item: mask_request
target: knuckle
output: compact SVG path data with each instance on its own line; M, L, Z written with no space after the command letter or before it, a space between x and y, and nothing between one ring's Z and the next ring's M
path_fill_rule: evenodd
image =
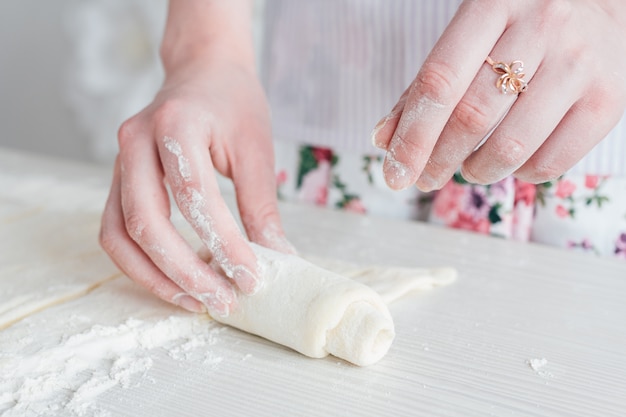
M182 186L178 186L174 185L173 192L174 190L174 199L181 212L185 217L190 218L193 211L198 212L198 213L206 208L203 197L198 191L198 184L191 182Z
M136 117L132 117L121 124L118 130L118 143L121 148L125 147L127 143L135 137L137 133L137 121Z
M490 108L483 103L476 103L467 98L463 98L458 104L452 115L452 121L460 131L473 134L486 134L490 129L492 125L492 115L484 110Z
M416 136L408 133L404 134L396 130L392 138L392 140L388 150L388 155L397 161L406 164L411 163L413 160L415 155L426 155L427 154L425 146ZM430 152L428 152L429 157Z
M568 68L571 77L581 79L586 78L590 68L596 67L597 63L595 58L596 54L593 47L587 43L580 43L563 51L563 56L564 62L563 66Z
M488 182L484 180L480 170L476 171L473 165L467 161L462 164L461 169L461 176L467 181L471 183L478 184L485 184Z
M416 81L416 87L418 92L429 99L437 103L444 105L453 101L455 83L459 76L456 69L444 62L432 61L425 63L418 74Z
M604 85L597 83L593 91L586 94L584 99L580 100L576 105L581 111L589 116L589 120L601 121L612 120L619 120L623 114L623 110L626 105L626 97L625 95L615 91L614 85Z
M495 18L498 16L502 19L510 13L510 2L505 0L470 0L472 1L465 0L459 7L459 11L461 12L465 15L472 16L474 20L481 19L481 20Z
M172 302L171 299L167 291L167 287L162 284L159 279L154 279L148 278L141 281L141 285L149 292L162 299L168 302Z
M100 245L105 251L105 252L109 253L109 250L112 245L112 243L110 240L110 236L106 230L104 226L103 225L100 229L98 237L98 241Z
M404 153L418 144L418 142L412 139L413 136L409 134L405 134L399 131L401 129L396 129L392 137L392 142L390 148L395 154L400 153Z
M189 111L189 106L182 101L178 99L168 99L159 104L155 109L153 115L155 121L157 125L165 124L172 120L180 119Z
M450 169L450 167L442 164L434 159L430 158L427 162L422 172L417 179L416 184L419 190L426 192L441 189L447 180L451 178L454 172L454 169Z
M132 213L125 216L125 220L126 228L128 235L136 242L140 242L143 238L145 231L146 227L146 223L143 217L137 213Z
M515 138L511 137L500 137L496 138L491 138L477 151L482 156L465 161L462 166L462 174L464 178L471 182L479 184L488 184L497 181L518 170L528 160L527 150L527 146Z
M564 23L568 22L571 19L573 11L573 6L571 0L552 0L550 1L539 2L539 9L536 15L538 19L539 27L540 31L545 32L553 31L557 28L562 27Z
M115 252L116 253L119 246L118 241L118 236L114 233L112 233L111 229L104 225L103 225L100 230L98 238L100 246L102 247L104 251L112 257L114 257Z
M592 44L590 40L573 31L573 35L565 39L560 42L560 53L551 57L550 61L546 60L553 68L557 66L561 68L567 68L568 80L576 81L576 85L571 85L572 88L588 85L590 78L594 78L599 74L606 75L606 69L601 61L597 59L598 55L597 47ZM572 32L571 28L566 30Z
M565 171L565 169L561 169L559 166L542 164L526 164L519 168L514 174L515 177L524 181L536 184L553 180L561 176Z
M278 224L278 213L276 205L272 201L267 201L260 204L256 205L251 209L243 208L241 214L244 224L259 226L270 224Z
M527 159L527 147L525 143L514 137L506 136L495 142L493 147L494 159L498 165L499 165L503 168L518 168Z
M445 162L441 159L432 155L428 160L426 165L423 171L433 178L439 178L447 174L451 170L450 168L451 164L449 162Z

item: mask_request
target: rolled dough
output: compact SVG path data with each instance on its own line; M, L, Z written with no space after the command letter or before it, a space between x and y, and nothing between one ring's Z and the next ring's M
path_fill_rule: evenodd
M237 308L226 317L214 316L215 320L263 337L290 348L310 357L319 358L332 354L359 366L371 365L384 357L391 345L395 335L393 321L382 296L366 285L315 265L297 256L283 254L252 244L263 272L263 287L256 294L249 296L239 293ZM455 271L449 268L437 269L433 275L429 270L387 269L381 267L359 268L342 262L326 261L327 265L352 277L380 286L389 301L411 290L429 288L435 285L444 285L454 280Z

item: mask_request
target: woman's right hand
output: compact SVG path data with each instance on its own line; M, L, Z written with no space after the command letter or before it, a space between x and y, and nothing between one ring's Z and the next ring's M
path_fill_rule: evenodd
M277 207L272 142L268 106L253 65L245 65L225 54L225 59L192 59L181 65L166 66L166 81L153 102L141 112L124 123L119 130L119 154L116 161L110 194L104 211L100 238L102 246L123 272L161 298L193 311L204 311L205 307L213 314L227 315L236 304L235 284L243 293L254 293L262 284L256 258L220 194L215 171L233 180L241 219L250 240L285 253L293 250L284 237ZM220 274L199 258L170 222L170 202L167 186L184 217L191 225L224 273Z

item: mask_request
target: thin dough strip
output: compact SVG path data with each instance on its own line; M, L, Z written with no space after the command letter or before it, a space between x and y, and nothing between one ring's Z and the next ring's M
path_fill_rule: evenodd
M457 270L451 267L429 268L418 268L396 267L377 265L370 265L364 266L333 259L305 256L308 261L324 269L335 272L340 275L368 286L378 293L387 305L412 292L429 290L435 287L449 285L457 279Z

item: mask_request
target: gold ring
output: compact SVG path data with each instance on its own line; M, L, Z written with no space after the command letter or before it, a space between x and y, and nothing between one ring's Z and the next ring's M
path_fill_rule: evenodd
M523 61L517 60L507 64L503 62L496 62L489 56L487 56L486 61L492 68L494 72L500 75L500 76L496 82L496 86L503 94L507 94L508 92L512 92L516 94L526 91L527 87L527 83L523 79L524 75L524 66Z

